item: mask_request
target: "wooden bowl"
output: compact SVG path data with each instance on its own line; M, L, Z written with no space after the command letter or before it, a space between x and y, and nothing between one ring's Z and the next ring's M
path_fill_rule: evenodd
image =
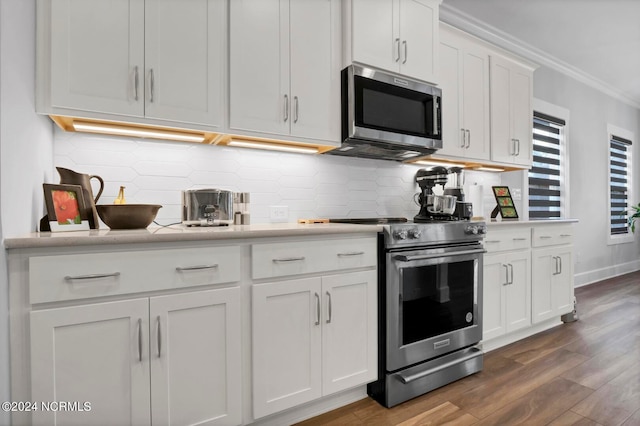
M158 211L162 206L153 204L104 204L102 205L96 205L97 212L101 220L111 229L143 229L150 225L155 218Z

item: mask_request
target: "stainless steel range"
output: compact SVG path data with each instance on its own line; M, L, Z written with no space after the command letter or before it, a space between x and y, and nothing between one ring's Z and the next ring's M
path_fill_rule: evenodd
M483 366L483 351L478 345L482 337L482 265L484 249L482 243L486 230L485 223L465 220L433 221L425 223L389 223L389 219L383 219L383 230L379 238L379 364L378 380L368 385L368 394L386 407L393 406L481 370Z

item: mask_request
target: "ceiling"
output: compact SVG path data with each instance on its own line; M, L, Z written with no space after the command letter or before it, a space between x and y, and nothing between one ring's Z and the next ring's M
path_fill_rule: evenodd
M640 0L442 0L443 21L448 22L447 11L455 13L468 19L476 26L489 30L496 29L524 43L526 47L547 57L546 64L581 75L582 80L591 80L594 86L607 89L617 97L640 108Z

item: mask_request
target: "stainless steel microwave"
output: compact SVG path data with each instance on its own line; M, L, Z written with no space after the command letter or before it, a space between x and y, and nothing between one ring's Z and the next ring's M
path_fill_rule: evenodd
M353 64L342 71L342 143L340 147L328 152L331 154L403 161L430 154L442 147L442 127L441 123L442 97L441 89L426 83L409 79L379 70Z

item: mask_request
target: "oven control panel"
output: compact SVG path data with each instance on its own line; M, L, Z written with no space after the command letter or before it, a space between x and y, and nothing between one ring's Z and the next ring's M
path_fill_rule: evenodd
M476 235L482 235L486 234L486 226L483 222L479 224L470 224L466 225L465 230L464 229L465 234Z

